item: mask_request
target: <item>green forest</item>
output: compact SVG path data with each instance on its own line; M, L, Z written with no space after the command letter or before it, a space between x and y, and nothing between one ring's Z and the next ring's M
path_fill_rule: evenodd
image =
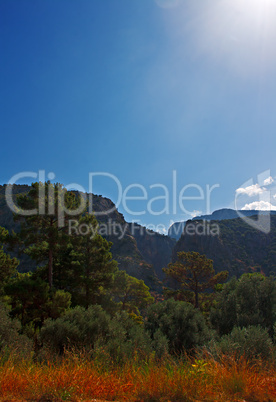
M178 251L173 261L163 268L163 281L158 291L147 286L144 281L128 274L113 257L111 251L112 244L98 233L98 223L94 215L88 212L88 205L80 209L83 200L78 193L67 191L60 183L32 183L28 191L18 195L16 200L17 210L13 215L16 231L0 227L0 263L1 267L0 290L0 352L3 371L7 362L18 365L18 359L37 365L62 364L70 356L70 361L78 358L77 368L81 367L81 362L96 362L98 370L124 369L131 361L134 367L157 367L161 365L166 370L180 370L192 359L196 377L205 373L205 366L212 355L213 362L222 362L226 355L237 363L244 359L251 364L275 364L276 350L276 282L274 277L258 272L245 273L238 277L230 276L227 270L215 271L212 260L196 251ZM30 271L18 272L19 258L26 255L32 263ZM196 400L192 399L178 399L176 390L169 399L145 397L136 400L147 401L158 400ZM75 400L66 394L61 397L53 393L49 400ZM70 232L70 221L74 210L74 227L80 229Z
M28 192L17 196L18 212L14 214L14 222L20 222L20 230L9 232L1 227L1 321L1 351L12 350L17 342L34 353L35 358L41 358L46 351L60 355L68 348L86 349L94 355L104 348L111 361L117 362L129 358L137 348L142 357L153 353L159 358L166 354L178 357L184 353L195 354L204 346L214 353L226 353L234 349L239 353L245 353L252 357L260 356L272 358L276 313L276 283L273 277L258 273L243 274L238 279L232 276L229 280L227 271L215 272L212 260L197 252L178 252L177 259L162 270L165 275L161 292L152 291L144 282L120 269L110 250L112 244L97 233L97 219L86 211L73 215L79 226L90 228L86 233L69 233L70 210L77 211L82 201L78 194L66 190L61 184L43 183L34 183ZM17 269L19 262L17 258L10 256L9 252L16 250L19 255L25 254L35 262L37 268L20 274ZM39 208L47 213L23 216L22 211L33 210ZM40 195L44 194L42 206Z

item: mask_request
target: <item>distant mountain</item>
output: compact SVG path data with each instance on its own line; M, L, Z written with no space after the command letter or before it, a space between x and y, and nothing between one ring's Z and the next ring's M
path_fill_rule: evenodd
M126 222L123 215L119 213L114 204L110 199L96 195L92 195L93 209L96 212L102 212L101 216L97 216L100 234L113 243L111 251L114 258L118 261L120 269L126 270L127 273L139 279L143 279L148 286L154 290L161 290L161 285L160 279L163 278L162 268L168 264L171 260L172 251L176 241L169 237L149 230L142 226ZM5 195L5 186L0 186L0 225L9 230L19 230L19 223L14 223L12 213L6 204ZM19 256L20 262L19 271L24 272L35 269L35 263L26 256ZM16 195L29 192L30 187L26 185L15 185L13 190L14 198L16 200ZM121 229L124 233L122 235Z
M191 220L204 220L208 221L215 220L226 220L240 218L240 214L249 217L257 215L268 215L266 214L276 215L276 211L271 211L249 210L243 210L223 209L214 211L211 215L204 215L195 217ZM170 226L168 232L168 236L176 240L180 239L182 233L186 223L186 220L181 222L176 222Z
M173 262L177 257L177 252L184 251L194 251L204 255L213 260L215 271L228 270L230 275L239 276L247 272L260 272L269 275L276 275L276 218L275 214L271 214L271 231L267 234L262 232L250 226L241 218L217 220L213 220L209 222L200 220L188 221L185 228L184 232L178 241L173 251ZM208 224L210 229L215 227L219 229L212 234L208 231ZM203 230L205 226L207 230ZM221 214L220 216L226 216Z

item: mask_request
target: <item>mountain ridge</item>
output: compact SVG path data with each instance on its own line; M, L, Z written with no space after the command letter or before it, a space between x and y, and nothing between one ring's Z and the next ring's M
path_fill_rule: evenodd
M199 220L204 220L208 221L219 220L217 221L223 220L236 219L241 217L241 215L248 217L251 217L257 215L276 215L276 211L251 210L235 210L228 208L224 208L222 209L216 210L211 214L197 216L191 219L192 221ZM179 222L175 222L169 227L168 232L168 236L177 240L179 240L184 228L187 221L181 221Z
M238 277L245 273L260 272L266 275L276 275L276 215L272 214L270 219L271 229L268 234L248 225L243 219L239 218L211 221L210 224L217 227L217 232L213 235L207 232L202 231L202 226L204 226L204 220L191 220L187 222L189 229L184 231L173 250L172 261L176 261L177 257L177 253L181 251L188 252L194 251L206 255L206 257L213 260L214 268L216 272L227 270L229 273L229 277L234 276Z

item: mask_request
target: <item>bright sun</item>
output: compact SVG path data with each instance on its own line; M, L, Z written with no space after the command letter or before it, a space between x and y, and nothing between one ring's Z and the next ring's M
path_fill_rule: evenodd
M199 2L195 1L198 5L197 12L200 12L200 21L197 19L197 26L194 25L195 37L200 49L206 53L212 54L215 58L220 59L228 63L229 68L235 68L239 73L246 74L260 72L264 73L268 69L275 68L276 62L276 0L206 0L201 9L199 7Z
M204 54L211 57L217 62L225 64L227 68L242 76L253 77L264 75L270 71L276 71L276 0L154 0L162 9L171 9L165 16L171 23L171 28L176 34L177 41L175 45L179 48L183 39L184 44L188 37L192 39L192 45L200 57Z

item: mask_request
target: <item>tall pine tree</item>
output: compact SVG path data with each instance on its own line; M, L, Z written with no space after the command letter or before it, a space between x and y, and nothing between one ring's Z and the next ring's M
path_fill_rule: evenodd
M60 289L71 292L73 305L79 304L87 307L92 304L102 304L103 300L112 300L109 291L113 284L114 274L117 270L117 262L113 260L110 250L112 244L97 233L98 225L96 218L92 214L85 212L89 209L84 196L74 192L69 192L60 184L53 184L49 183L33 183L28 194L19 196L17 202L19 210L15 218L21 220L21 229L19 233L14 235L14 241L20 244L25 253L37 262L40 266L34 274L34 278L40 278L48 283L50 288ZM22 216L22 211L33 211L30 215Z
M48 282L50 289L53 285L53 269L55 261L58 259L60 249L70 242L69 223L71 219L75 219L81 217L82 205L83 199L75 193L67 191L62 185L58 183L54 184L48 183L33 183L28 194L21 195L17 197L18 210L15 219L21 221L21 229L19 233L15 235L13 240L19 243L26 254L36 261L38 264L43 265L47 264L48 275Z
M70 254L72 271L72 282L76 288L75 295L79 304L87 308L92 304L102 304L103 299L109 299L109 291L112 286L114 279L114 274L118 271L117 262L113 260L110 250L112 244L97 233L98 224L94 216L88 213L79 220L80 227L85 227L91 230L72 238L72 249Z

